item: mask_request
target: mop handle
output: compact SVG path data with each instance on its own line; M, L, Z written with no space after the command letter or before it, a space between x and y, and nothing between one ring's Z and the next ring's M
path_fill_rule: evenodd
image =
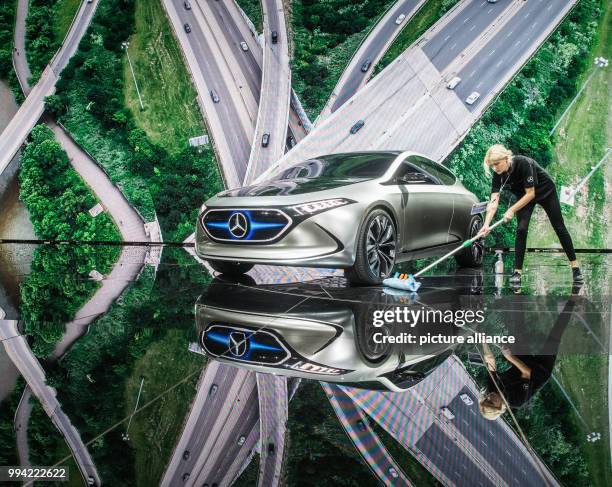
M480 238L478 235L464 242L458 247L438 259L418 272L413 275L414 279L418 277L441 262L445 260L466 247L470 246L473 242ZM489 227L490 231L493 229L505 221L501 219Z

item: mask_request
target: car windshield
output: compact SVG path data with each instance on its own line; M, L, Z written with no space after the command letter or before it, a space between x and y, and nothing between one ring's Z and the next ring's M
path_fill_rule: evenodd
M378 152L372 153L339 154L324 156L302 162L287 169L275 177L272 181L278 181L300 179L336 179L365 180L381 177L388 169L400 152Z

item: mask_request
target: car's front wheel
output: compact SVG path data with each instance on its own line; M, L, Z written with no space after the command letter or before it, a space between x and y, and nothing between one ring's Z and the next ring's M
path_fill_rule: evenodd
M242 275L246 273L253 268L253 264L236 262L220 261L208 260L210 266L216 271L222 274L229 276L238 276Z
M471 246L456 254L455 258L458 264L462 267L479 267L482 265L485 251L483 239L479 239L472 244ZM468 234L467 239L470 239L477 235L483 224L482 218L477 215L472 217L468 230Z
M372 285L380 284L383 280L391 275L395 261L396 243L396 228L388 212L381 209L375 209L368 214L362 226L357 239L356 257L354 265L345 271L346 278L353 284Z

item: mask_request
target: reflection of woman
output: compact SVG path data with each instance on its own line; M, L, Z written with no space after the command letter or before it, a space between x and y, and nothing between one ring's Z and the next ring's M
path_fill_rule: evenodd
M512 407L522 407L539 390L544 386L551 376L562 336L569 322L575 303L574 295L568 299L563 310L557 319L538 355L514 355L508 347L502 347L502 354L511 367L504 372L498 373L495 358L487 344L483 344L485 364L490 374L486 393L479 401L481 414L487 419L494 420L506 411L506 406L497 389L501 390L508 405Z
M504 218L507 222L517 215L517 226L515 242L515 271L510 280L510 284L516 285L520 284L528 231L529 222L536 203L543 207L570 262L572 269L574 282L582 282L583 278L579 269L571 237L565 225L555 185L550 176L532 159L519 155L514 155L502 145L498 144L490 147L487 152L484 161L485 172L489 175L492 168L494 172L490 202L481 234L485 237L489 232L489 226L498 208L500 192L506 185L518 199L504 214Z

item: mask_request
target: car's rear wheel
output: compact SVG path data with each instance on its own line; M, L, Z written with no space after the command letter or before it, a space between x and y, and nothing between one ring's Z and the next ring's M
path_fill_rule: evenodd
M395 261L396 241L396 230L393 221L388 213L381 209L375 209L368 214L357 238L356 259L354 265L345 271L346 278L353 284L372 285L380 284L383 280L391 275Z
M463 267L479 267L482 265L485 251L483 239L479 239L472 244L471 246L466 248L455 256L456 262ZM470 220L467 239L470 239L477 235L483 224L481 217L477 215Z
M234 262L220 261L209 260L208 262L214 270L218 272L227 276L240 276L244 274L253 268L253 264L247 263Z

